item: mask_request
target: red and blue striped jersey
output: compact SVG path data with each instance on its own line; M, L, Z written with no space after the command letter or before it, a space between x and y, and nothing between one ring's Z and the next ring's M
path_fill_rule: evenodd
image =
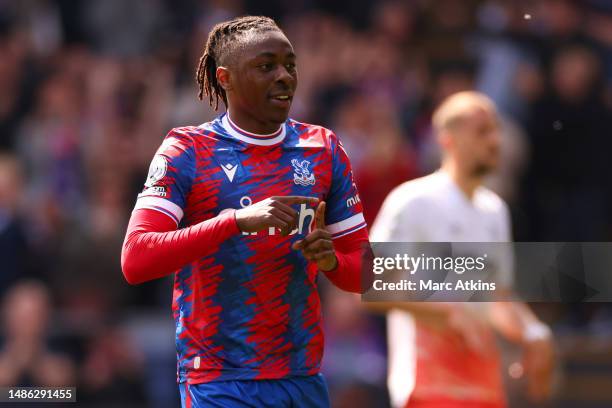
M291 245L310 231L314 222L315 208L303 204L295 207L299 212L299 225L289 236L283 236L274 228L259 232L238 234L219 245L202 248L202 257L176 272L173 295L173 313L175 319L179 382L197 383L241 379L273 379L316 374L319 370L323 349L320 302L316 286L317 276L316 264L308 263L301 253L292 249ZM336 135L323 127L287 120L274 134L257 135L243 131L232 122L226 113L213 120L199 126L175 128L169 132L152 161L144 189L138 198L135 209L146 208L157 210L169 216L181 227L193 225L216 216L226 209L239 209L272 196L298 195L316 197L326 201L326 227L335 239L365 227L362 209L348 157Z

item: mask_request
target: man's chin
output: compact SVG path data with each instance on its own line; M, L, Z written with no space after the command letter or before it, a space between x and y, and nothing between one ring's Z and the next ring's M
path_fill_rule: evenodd
M485 177L489 175L494 172L497 168L497 164L480 164L474 168L473 174L477 177Z
M268 121L272 123L277 123L279 126L284 123L288 119L289 115L289 110L285 110L287 111L278 112L274 112L269 115L268 116Z

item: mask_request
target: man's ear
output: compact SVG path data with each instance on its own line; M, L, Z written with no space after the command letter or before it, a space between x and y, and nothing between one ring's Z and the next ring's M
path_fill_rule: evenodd
M216 75L217 81L222 88L223 89L227 92L227 91L231 90L230 78L230 74L229 70L225 67L217 67L216 71Z
M446 130L442 130L438 132L437 136L437 140L439 144L442 148L445 151L451 148L454 142L453 139L452 135Z

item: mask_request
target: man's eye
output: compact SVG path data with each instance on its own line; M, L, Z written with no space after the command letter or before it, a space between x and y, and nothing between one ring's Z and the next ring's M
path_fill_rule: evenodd
M296 64L292 63L288 63L290 64L286 64L285 66L288 71L294 71L296 68Z
M259 65L259 68L263 70L264 71L269 71L273 69L273 64L263 64Z

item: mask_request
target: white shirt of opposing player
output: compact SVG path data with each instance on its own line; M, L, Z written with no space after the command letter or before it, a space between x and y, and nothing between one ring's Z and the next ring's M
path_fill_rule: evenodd
M385 200L371 230L370 242L511 242L509 211L504 201L492 191L484 187L477 188L471 201L445 171L439 170L433 174L404 183L392 191ZM388 385L393 406L398 407L405 404L415 384L415 366L416 360L414 319L407 312L395 310L389 313L387 319L389 350L389 368ZM497 279L501 286L509 286L512 281L512 256L505 252L497 261L499 268Z

